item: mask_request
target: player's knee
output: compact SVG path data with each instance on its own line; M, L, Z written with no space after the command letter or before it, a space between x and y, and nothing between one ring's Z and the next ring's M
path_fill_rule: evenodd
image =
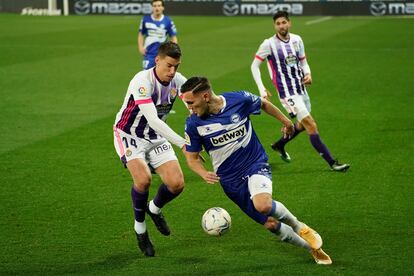
M143 193L149 190L149 189L151 182L151 178L147 178L149 179L142 179L138 181L135 181L134 179L134 189L139 192Z
M174 179L172 180L167 183L166 184L171 192L175 194L178 194L182 192L184 188L184 178L182 177L178 177L180 178Z
M262 201L264 202L256 202L254 205L256 210L262 214L267 215L271 212L272 208L272 206L271 202L266 202Z
M318 132L317 125L315 121L310 117L306 117L302 122L302 123L306 130L308 134L312 135L313 134L317 134Z

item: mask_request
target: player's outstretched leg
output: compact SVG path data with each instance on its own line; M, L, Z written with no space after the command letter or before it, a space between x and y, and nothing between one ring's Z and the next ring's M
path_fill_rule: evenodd
M155 252L152 244L149 238L148 233L146 229L145 218L145 213L148 197L148 191L143 193L138 192L134 186L131 189L131 196L133 205L135 221L134 228L138 244L139 249L143 252L145 256L154 256Z
M351 167L350 166L349 164L342 164L335 160L334 159L326 146L322 141L318 133L314 133L309 135L310 141L312 145L315 149L320 155L320 156L324 158L326 162L330 165L331 169L331 170L339 172L344 172Z
M289 154L285 151L285 146L289 141L293 139L302 131L303 131L303 128L299 128L296 123L294 126L295 127L295 131L293 135L290 137L285 137L283 136L277 141L272 144L271 147L273 150L278 152L282 160L289 163L290 161L291 163L291 158Z
M295 232L309 244L312 249L317 249L321 248L323 242L321 236L317 232L298 220L282 203L274 200L272 202L272 209L269 215L277 219L278 220L283 222L292 227Z
M177 193L172 193L165 184L161 184L156 195L153 200L150 201L148 205L147 212L152 219L158 230L164 235L170 235L170 229L161 211L162 207L169 202L179 195L181 191Z

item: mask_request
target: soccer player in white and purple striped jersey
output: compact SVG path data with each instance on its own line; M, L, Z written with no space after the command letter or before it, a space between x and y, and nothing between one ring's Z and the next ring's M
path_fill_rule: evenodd
M312 145L315 149L324 159L329 165L333 171L345 171L351 166L348 164L342 164L333 158L327 147L322 141L318 131L316 122L311 115L311 107L310 100L305 85L310 85L312 82L311 71L306 59L304 44L300 36L289 32L291 24L287 11L279 11L273 16L274 26L276 31L275 35L263 41L259 48L251 65L251 70L255 81L258 87L261 97L267 98L273 95L265 87L261 79L260 66L263 61L267 58L269 72L273 83L278 93L279 98L282 105L292 118L297 118L297 122L295 125L295 133L290 137L282 137L272 145L272 149L279 152L282 159L287 162L292 161L289 155L285 150L285 145L305 129L308 134Z
M166 42L160 45L156 59L155 67L137 73L130 82L123 104L116 117L114 125L114 143L116 151L124 165L128 168L133 180L133 185L131 189L131 194L135 218L134 227L140 250L147 256L154 256L155 252L152 244L149 238L145 222L146 212L151 217L159 231L164 235L170 235L170 230L161 212L161 208L180 194L184 187L184 177L175 153L169 141L178 147L183 148L186 140L174 132L165 122L167 116L180 92L180 87L187 79L177 71L181 58L181 48L174 42ZM147 203L151 181L151 168L160 176L162 182L154 199Z

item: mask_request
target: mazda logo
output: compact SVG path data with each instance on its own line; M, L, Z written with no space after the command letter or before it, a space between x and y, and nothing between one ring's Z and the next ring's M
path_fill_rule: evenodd
M81 15L86 15L90 13L90 3L88 1L84 0L80 0L80 1L75 2L74 6L74 10L76 14Z
M237 3L233 2L225 2L223 6L223 11L224 15L229 16L234 16L238 14L239 12L239 5Z
M385 15L387 9L387 5L385 3L381 2L372 2L370 6L370 11L372 15L376 16L380 16Z

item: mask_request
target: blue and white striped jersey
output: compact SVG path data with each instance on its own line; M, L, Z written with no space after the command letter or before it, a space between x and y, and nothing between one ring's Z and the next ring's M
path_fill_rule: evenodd
M256 54L256 58L263 61L264 59L268 59L270 73L272 77L272 81L278 91L280 100L290 96L305 94L307 93L305 86L301 82L304 76L303 70L300 65L300 61L306 58L305 55L304 45L301 36L290 33L290 37L288 41L282 41L275 35L263 41Z
M144 46L146 49L146 56L150 57L154 57L157 55L158 49L161 43L167 41L167 36L177 36L177 31L173 21L167 16L164 14L160 20L156 20L150 15L145 15L142 19L140 23L139 32L146 37L145 38Z
M256 134L249 118L250 114L260 114L261 110L261 99L257 96L245 91L225 92L221 96L224 100L224 108L217 114L211 114L205 117L199 117L194 114L187 118L186 125L186 138L187 142L186 149L190 152L200 152L203 146L211 157L214 169L219 177L223 180L236 177L241 177L254 163L266 163L268 159L267 155Z

